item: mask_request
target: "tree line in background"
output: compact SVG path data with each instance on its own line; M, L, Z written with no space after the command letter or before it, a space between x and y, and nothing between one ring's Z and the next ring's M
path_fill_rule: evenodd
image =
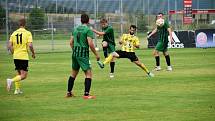
M56 13L55 8L55 4L51 4L46 8L38 8L36 7L30 10L27 18L27 28L31 30L38 30L44 28L45 23L47 23L47 18L46 14L49 13ZM153 25L149 25L147 21L148 19L148 17L140 12L138 12L134 15L132 14L131 13L127 15L124 13L125 16L128 16L127 20L125 20L130 22L126 24L134 24L135 20L137 25L138 29L138 32L145 32L149 30ZM215 25L207 24L199 24L197 25L195 21L193 24L189 25L181 25L181 27L178 27L178 28L186 30L194 30L200 28L211 28L215 27ZM0 29L4 29L5 28L6 14L5 10L1 5L0 8ZM74 13L73 9L72 8L70 9L64 8L63 6L59 6L58 9L57 13L60 14L69 14L67 15ZM105 13L98 13L98 18L105 17ZM9 25L12 27L17 26L17 23L13 22ZM152 24L154 20L155 19L151 18L150 19L150 20ZM78 11L81 12L86 12L84 11ZM134 18L135 15L135 19Z
M0 26L1 28L0 29L4 27L5 27L5 23L6 19L5 20L6 16L6 11L5 10L1 5L0 8Z

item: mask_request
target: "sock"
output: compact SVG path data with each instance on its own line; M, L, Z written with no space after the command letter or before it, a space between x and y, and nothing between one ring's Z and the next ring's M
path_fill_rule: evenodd
M91 78L85 78L85 87L84 96L88 96L90 91L91 85Z
M110 63L111 72L109 73L114 73L115 62L110 62Z
M75 78L74 78L70 76L68 82L68 87L67 91L70 92L72 91L74 83Z
M156 64L156 66L160 66L160 57L159 56L155 56Z
M170 57L171 56L167 55L165 57L167 65L170 66Z
M16 82L21 81L21 77L22 76L18 75L13 78L12 79L13 82Z
M21 86L21 85L20 81L16 81L15 84L15 88L16 90L20 90Z
M141 67L148 75L150 72L143 63L142 65L141 63Z
M105 57L105 62L104 60L103 64L107 64L108 63L113 59L113 55L111 53L106 59Z
M107 58L108 56L108 52L107 49L108 51L107 47L103 47L104 57Z

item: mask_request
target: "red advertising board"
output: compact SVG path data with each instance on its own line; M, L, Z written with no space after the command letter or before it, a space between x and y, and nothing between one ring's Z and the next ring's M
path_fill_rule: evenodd
M215 14L215 9L192 9L192 14ZM171 10L169 12L170 15L175 14L182 14L185 12L182 10L177 10L179 11Z
M192 24L192 0L184 0L184 8L183 21L184 24Z

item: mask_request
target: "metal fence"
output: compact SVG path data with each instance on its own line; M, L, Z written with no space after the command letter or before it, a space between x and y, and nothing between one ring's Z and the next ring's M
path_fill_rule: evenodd
M127 32L128 28L130 24L134 24L138 26L139 30L138 35L142 37L145 32L152 29L154 26L155 15L159 12L164 12L167 16L169 10L183 10L183 0L1 0L0 3L3 8L6 9L6 18L0 18L0 20L5 21L0 28L0 41L8 40L10 34L18 27L17 22L20 18L26 18L28 24L29 18L29 14L32 10L34 8L42 9L45 13L44 20L44 25L38 29L30 29L33 35L34 42L38 51L42 52L63 51L68 51L70 50L68 45L72 30L76 26L78 18L80 18L80 13L86 12L90 15L92 26L97 29L101 30L99 23L99 19L103 17L107 18L109 20L109 24L113 26L115 33L116 41L122 35L120 34ZM205 0L203 1L197 0L193 2L193 8L206 8L215 9L215 1L211 0ZM170 21L174 29L183 29L182 19L182 15L173 15ZM204 19L202 21L198 21L198 24L205 23L203 24L208 24L215 19L215 15L211 15L209 20ZM100 47L101 39L95 36L95 42L96 46ZM31 28L37 25L28 25L27 28ZM191 27L186 29L192 29L192 24ZM166 16L167 20L170 17ZM200 16L195 17L200 19ZM201 16L203 19L206 16Z

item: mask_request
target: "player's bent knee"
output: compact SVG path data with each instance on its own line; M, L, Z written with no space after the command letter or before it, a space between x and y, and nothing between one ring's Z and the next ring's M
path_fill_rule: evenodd
M154 52L153 55L154 56L160 56L158 54Z
M108 45L109 44L105 41L103 41L102 44L103 47L107 47Z
M119 57L119 54L116 52L114 52L112 53L113 57Z

